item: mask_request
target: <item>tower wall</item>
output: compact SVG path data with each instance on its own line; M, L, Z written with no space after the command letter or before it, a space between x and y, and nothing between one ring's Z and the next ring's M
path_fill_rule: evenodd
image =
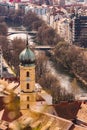
M29 110L27 109L31 108L32 105L35 105L36 101L36 97L35 86L35 65L31 66L26 66L28 67L24 66L20 66L20 87L21 91L20 96L20 109L23 110Z
M36 104L36 93L21 93L20 100L20 109L22 110L26 110L31 108L31 106Z
M23 66L20 66L20 79L21 91L27 92L31 92L34 91L35 87L35 66L31 66L27 67ZM29 76L27 76L27 72L29 72ZM27 84L29 84L29 88L28 90Z

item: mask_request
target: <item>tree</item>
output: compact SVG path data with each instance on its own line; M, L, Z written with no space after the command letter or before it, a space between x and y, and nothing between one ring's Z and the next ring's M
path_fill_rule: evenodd
M24 40L15 38L16 39L12 40L12 50L14 51L11 52L12 58L10 61L11 63L11 65L13 65L15 69L16 74L19 75L19 62L20 64L19 59L19 55L21 52L25 47L25 41Z
M32 24L35 22L40 21L39 17L34 13L32 11L28 11L26 15L24 15L23 22L23 26L24 24L25 28L26 26L28 31L32 30Z
M50 27L48 27L48 26L44 24L44 25L39 28L38 31L37 38L40 44L47 45L53 45L57 44L60 39L59 35L57 35L56 31Z
M0 16L8 15L7 14L7 9L5 7L1 6L0 7Z
M38 81L39 83L40 80L43 76L43 74L44 76L47 71L47 65L48 59L45 55L44 53L42 54L40 54L40 55L36 57L36 73L37 77L36 75L36 81Z
M63 88L61 88L60 84L58 82L54 82L54 83L51 89L51 93L53 100L53 104L57 104L62 101L70 101L75 99L74 95L73 94L68 92Z
M87 38L85 39L86 38L81 38L79 43L77 45L81 46L82 47L87 48Z
M4 16L0 16L0 23L4 22L5 20L4 21Z
M61 62L63 66L67 68L70 72L75 74L76 75L80 76L81 78L82 79L86 81L87 83L87 77L86 79L87 75L87 58L84 54L85 51L79 47L78 47L74 45L69 45L69 44L65 42L61 42L55 47L54 52L54 54L57 60L57 61Z
M22 25L23 21L23 18L24 14L22 10L21 9L14 12L16 13L12 16L12 18L14 25Z
M4 58L8 61L6 62L8 62L10 58L10 53L9 46L8 42L9 43L6 37L4 36L0 36L0 45L2 49Z
M44 24L46 23L40 19L32 23L32 30L34 30L38 31L39 27L40 27Z
M0 35L7 35L8 29L6 24L4 23L0 23Z

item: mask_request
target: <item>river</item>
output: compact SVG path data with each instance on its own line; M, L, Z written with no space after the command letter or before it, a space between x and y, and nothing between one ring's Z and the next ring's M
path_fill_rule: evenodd
M84 87L79 84L79 81L78 83L75 77L73 79L69 74L64 72L64 71L60 69L60 68L59 66L57 70L56 70L53 65L52 61L48 61L48 65L47 63L48 68L51 72L58 80L59 81L62 88L65 88L67 92L72 92L75 96L76 99L80 99L84 100L85 99L86 101L87 97L87 93L86 95L87 91ZM22 33L18 34L9 35L8 38L12 40L15 38L19 38L26 39L26 33L22 31ZM9 27L8 32L14 32L21 31L19 29L11 28L10 29ZM28 38L29 44L34 44L33 41L32 37L29 35L28 34ZM40 51L39 52L40 54Z

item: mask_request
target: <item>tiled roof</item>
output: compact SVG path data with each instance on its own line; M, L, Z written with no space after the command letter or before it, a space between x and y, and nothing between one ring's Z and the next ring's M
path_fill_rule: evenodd
M56 116L50 115L52 114L44 113L36 112L32 111L28 111L27 113L22 116L18 119L14 121L9 125L11 129L16 129L14 130L18 129L18 128L20 124L21 128L25 128L27 125L34 129L41 130L49 130L47 129L52 130L87 130L87 128L84 127L79 125L79 126L74 124L70 121Z
M75 125L71 125L73 126L68 130L87 130L87 128Z
M23 126L24 128L25 124L29 124L28 125L32 127L30 128L38 128L40 130L47 130L49 127L49 130L69 130L69 129L72 125L73 123L72 122L59 117L54 116L50 114L44 113L46 114L37 112L29 111L31 112L27 113L27 118L29 118L28 122L25 117L23 120L22 117L19 121L19 119L15 121L10 124L10 128L14 128L14 126L17 130L17 126L14 125L18 122L20 123L23 122L23 124L21 124L22 128ZM24 121L25 119L25 123L24 125Z
M5 95L8 95L9 94L9 90L13 90L14 92L14 93L18 94L20 91L19 85L19 81L15 78L10 79L12 78L9 79L7 78L8 79L4 78L2 79L0 79L0 92L1 92ZM1 95L2 94L0 94L0 95Z
M81 110L80 108L77 114L77 118L81 120L82 120L82 121L87 123L87 104L83 103L81 105Z
M71 119L71 120L76 118L78 110L80 109L81 103L82 102L75 101L73 102L69 102L71 103L65 102L63 102L56 105L53 105L56 111L58 116L66 119Z
M8 125L8 122L4 121L0 121L0 130L9 130L7 129Z
M43 97L41 95L37 94L36 102L37 101L45 101Z

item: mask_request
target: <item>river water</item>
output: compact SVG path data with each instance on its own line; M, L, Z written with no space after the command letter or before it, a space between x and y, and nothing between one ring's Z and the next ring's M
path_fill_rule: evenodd
M75 77L73 78L68 74L65 73L65 71L64 73L62 69L61 71L59 67L57 70L55 69L52 62L50 61L48 61L48 65L47 63L48 68L51 72L58 80L60 83L61 87L66 89L67 92L72 92L75 96L76 99L80 99L85 100L87 99L87 93L86 95L87 91L87 90L83 88L84 87L80 85L77 81ZM22 30L22 33L18 34L9 35L8 38L12 40L15 38L19 38L26 39L26 35L25 31L23 32ZM18 29L10 28L9 27L8 32L16 32L21 30ZM31 36L29 34L28 36L29 44L33 44L33 41ZM40 53L40 52L41 51L37 52Z

